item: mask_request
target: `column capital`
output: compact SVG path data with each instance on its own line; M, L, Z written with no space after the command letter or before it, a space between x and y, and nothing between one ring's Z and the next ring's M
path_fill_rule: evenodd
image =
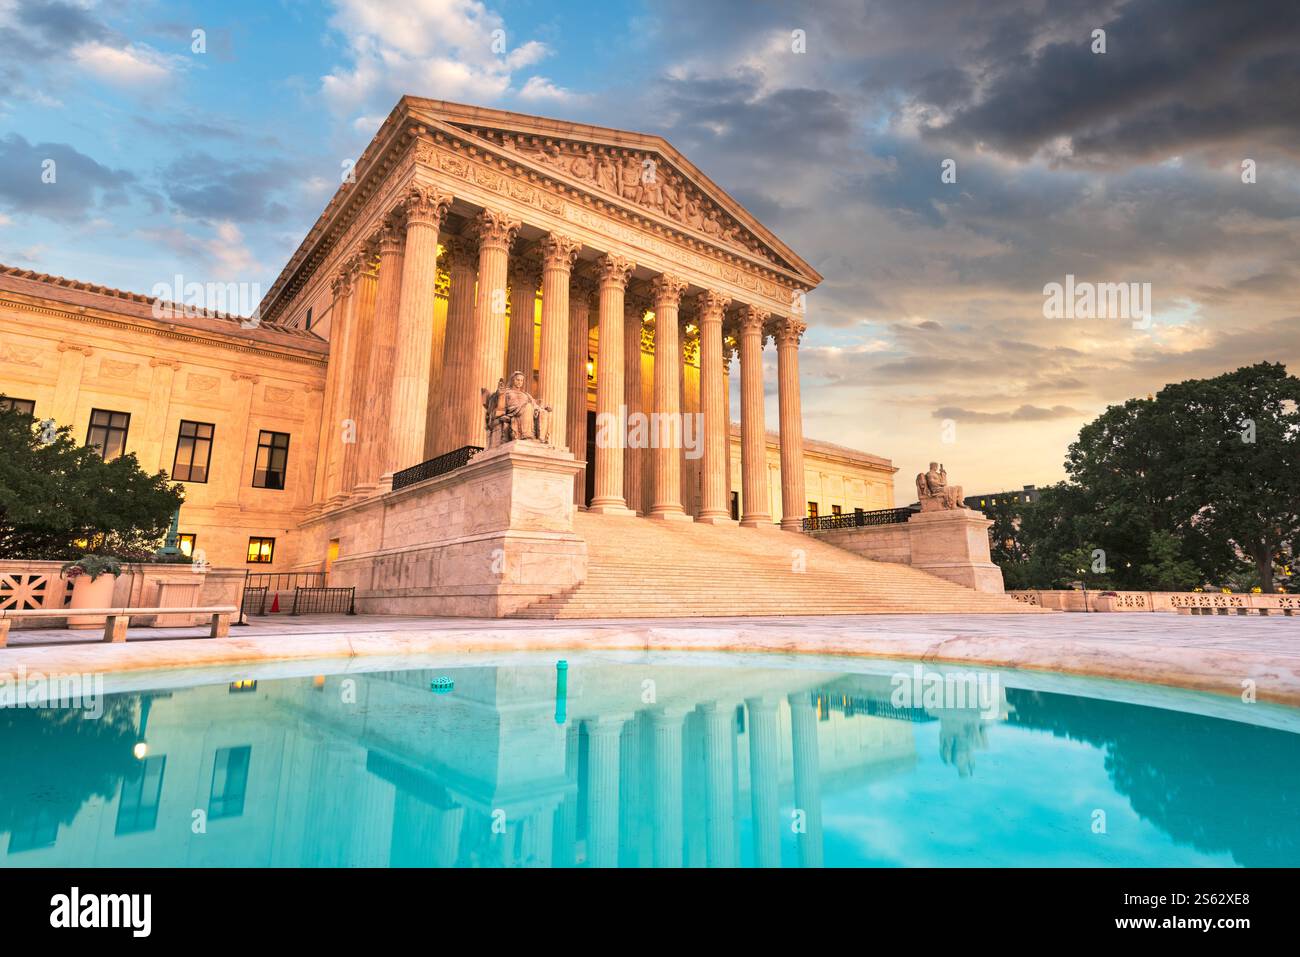
M699 294L696 298L698 317L701 324L714 321L721 322L724 316L724 311L731 301L729 297L719 291L709 290Z
M540 284L542 269L542 261L531 248L525 252L512 257L508 266L508 281L511 286L522 289L530 289L535 292Z
M380 258L393 254L401 249L404 241L404 225L399 216L390 213L370 236L375 240Z
M336 300L345 298L351 294L356 274L349 261L344 263L339 269L331 280L331 289L333 296Z
M566 272L570 272L583 245L580 241L559 233L551 233L541 239L539 247L541 254L543 269L560 269Z
M439 228L453 200L451 194L430 186L418 184L411 186L398 204L406 218L406 225L427 225Z
M598 279L601 286L616 286L625 289L633 271L637 266L631 259L613 254L605 254L595 261Z
M475 270L477 266L477 251L473 243L463 236L453 235L443 239L442 244L444 249L442 258L448 270Z
M656 312L665 307L677 306L680 302L681 297L688 285L686 281L673 274L664 273L657 276L651 281L651 294Z
M763 328L772 315L768 312L752 305L745 305L740 307L737 313L742 335L763 334Z
M644 321L646 312L651 308L650 300L643 294L630 292L625 295L624 304L624 310L625 318L629 321Z
M472 232L480 247L495 247L508 251L517 236L522 224L519 220L511 218L506 212L499 210L483 209L473 221Z
M571 275L570 284L570 292L571 302L581 299L590 305L590 300L598 290L598 283L595 278L584 273Z
M807 331L807 324L794 317L779 317L772 324L774 338L780 344L792 344L796 346L800 343L802 336Z

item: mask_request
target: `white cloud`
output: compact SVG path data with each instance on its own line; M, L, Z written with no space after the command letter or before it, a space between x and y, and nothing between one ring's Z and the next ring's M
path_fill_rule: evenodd
M136 87L160 83L166 80L179 61L176 57L165 56L144 45L129 44L124 47L116 47L98 42L86 42L72 49L71 56L74 62L93 75L110 84L127 87Z
M547 78L540 76L532 76L525 82L518 95L520 99L527 101L538 101L547 100L559 102L572 102L584 99L582 95L574 93L568 89L557 86Z

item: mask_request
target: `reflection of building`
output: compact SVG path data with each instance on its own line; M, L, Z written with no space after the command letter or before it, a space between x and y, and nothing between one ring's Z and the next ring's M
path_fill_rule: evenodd
M122 866L132 864L314 866L330 865L481 866L727 866L741 863L741 847L752 841L754 863L775 866L792 831L792 811L802 813L794 854L803 867L822 864L822 797L915 762L912 724L868 714L867 700L880 701L880 679L827 675L814 686L795 672L659 667L575 667L570 674L567 724L556 725L553 670L514 667L453 670L454 693L434 696L429 682L442 672L414 671L199 687L152 699L133 761L111 798L87 800L69 826L22 828L23 840L0 838L1 864ZM35 820L41 801L34 797L21 820ZM654 688L655 703L642 705L646 687ZM196 821L206 815L206 833L195 833Z

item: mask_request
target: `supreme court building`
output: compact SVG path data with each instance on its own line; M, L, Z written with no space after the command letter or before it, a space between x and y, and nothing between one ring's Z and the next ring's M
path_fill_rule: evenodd
M164 469L186 489L179 527L187 546L215 565L257 565L259 570L327 570L331 583L355 586L362 611L506 615L586 581L589 561L635 549L724 554L752 528L781 555L806 515L890 509L895 469L887 459L803 437L798 356L806 324L806 296L822 277L673 147L659 137L407 96L398 103L263 299L254 319L160 309L158 299L0 266L0 393L111 454L134 451L146 470ZM487 448L484 395L517 370L549 416L549 441ZM685 442L635 436L639 414L659 424L688 420ZM779 415L765 418L763 365L773 341ZM739 409L730 400L732 375L739 375Z

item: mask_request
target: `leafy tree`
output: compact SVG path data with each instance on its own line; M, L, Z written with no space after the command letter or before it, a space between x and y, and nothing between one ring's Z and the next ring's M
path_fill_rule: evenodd
M106 463L96 449L76 444L68 427L54 429L38 423L30 413L0 408L0 558L72 559L87 551L109 553L130 560L145 560L162 541L168 529L171 516L184 500L181 487L169 481L165 471L150 475L141 470L133 453Z

